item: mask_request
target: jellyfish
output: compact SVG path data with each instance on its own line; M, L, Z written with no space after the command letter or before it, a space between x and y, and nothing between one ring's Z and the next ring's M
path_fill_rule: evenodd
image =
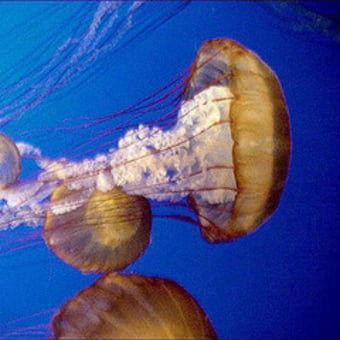
M310 39L317 42L332 43L338 44L340 40L339 18L340 8L338 2L320 2L309 1L305 2L268 2L261 4L271 15L275 16L275 25L279 25L282 30L286 31L288 30L299 35L303 35L304 39Z
M68 338L95 338L110 339L115 338L120 339L124 338L135 339L143 338L154 339L216 339L217 337L211 322L197 301L182 287L172 280L135 274L124 275L117 273L111 273L97 280L94 284L78 293L76 297L69 299L53 317L52 326L54 336L59 339Z
M208 157L216 156L211 172L217 178L221 178L220 185L225 188L220 199L211 199L204 190L192 191L188 197L189 203L197 212L203 235L209 242L232 240L255 229L271 215L278 205L287 178L290 155L290 136L288 111L280 84L274 72L254 53L232 40L218 39L207 41L201 48L194 63L192 73L184 95L190 99L203 92L207 85L220 91L225 90L211 100L219 103L214 110L221 113L220 124L227 125L226 130L212 136L222 148L208 150ZM213 182L209 192L216 197L221 191ZM223 147L227 142L229 146L228 151ZM220 161L224 158L225 162Z
M94 191L89 198L86 204L75 209L69 214L56 214L48 211L44 228L44 239L51 249L61 258L84 272L106 272L123 269L133 261L139 257L150 241L151 215L150 204L144 197L140 196L129 195L118 188L114 188L108 192ZM76 200L79 193L75 191L70 193L65 184L55 190L51 197L51 202L56 202L61 198L67 197L71 202Z
M0 190L16 182L20 172L21 164L19 151L16 145L9 137L2 133L0 133Z
M175 124L170 128L164 130L157 126L140 125L127 131L118 141L118 146L96 156L75 162L65 158L51 159L42 155L35 147L22 143L18 145L22 155L33 154L41 170L36 180L15 183L0 192L0 196L4 201L0 221L1 228L14 227L21 224L45 226L44 235L47 245L65 261L84 271L96 270L105 272L126 266L140 255L148 243L151 221L149 206L143 198L153 202L162 202L174 204L187 201L189 206L196 214L197 218L187 218L200 227L203 237L210 242L231 241L258 228L277 208L287 178L290 155L290 133L288 112L281 86L274 72L254 53L235 41L227 38L219 38L206 41L199 50L188 77ZM134 230L133 238L125 244L135 254L125 262L115 253L124 252L105 228ZM108 258L117 258L117 263L107 262ZM126 241L122 235L122 244Z

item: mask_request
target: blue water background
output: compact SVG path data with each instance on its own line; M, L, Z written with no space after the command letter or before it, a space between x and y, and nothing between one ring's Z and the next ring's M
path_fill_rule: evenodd
M237 40L260 55L275 71L281 82L289 106L293 143L293 151L288 183L277 212L256 233L228 244L209 245L202 239L198 230L191 225L168 219L154 219L151 244L142 257L126 271L172 278L194 295L208 314L220 338L245 339L284 339L340 338L339 263L340 222L339 217L339 97L340 57L339 38L318 26L312 25L304 18L303 25L296 24L295 17L288 17L261 2L207 2L192 3L165 24L135 39L113 54L107 54L99 69L60 89L25 114L1 129L16 140L24 140L40 147L45 155L54 156L76 139L87 141L89 130L67 131L62 139L51 136L43 139L36 134L22 136L20 131L50 126L62 125L60 118L83 116L99 116L122 109L154 91L173 79L192 62L202 42L212 37L228 37ZM48 324L51 315L64 301L92 283L97 275L83 275L58 259L42 244L38 246L3 254L0 259L0 335L25 327ZM69 32L67 26L57 26L68 17L68 10L46 11L56 3L33 2L29 3L0 3L0 75L10 71L12 79L18 79L39 61L39 55L46 56L53 53ZM334 13L321 5L318 9L324 15L329 17ZM54 43L48 44L46 39L52 30L56 35ZM34 56L35 47L46 43L46 51L42 49ZM32 314L45 311L42 315L29 318ZM45 6L43 17L37 16ZM0 87L7 85L5 76Z

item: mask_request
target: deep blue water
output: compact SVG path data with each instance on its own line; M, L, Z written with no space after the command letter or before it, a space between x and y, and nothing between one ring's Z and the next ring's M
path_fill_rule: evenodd
M26 141L40 147L45 155L53 157L72 147L75 140L86 141L96 133L95 129L76 129L56 133L23 132L42 128L64 126L66 117L75 123L79 117L97 117L120 110L158 89L179 75L193 60L202 41L215 37L227 37L235 39L256 52L274 69L282 84L290 112L293 150L288 183L277 212L255 233L228 244L209 245L202 239L198 230L191 225L168 219L154 219L151 244L143 256L125 271L173 278L194 295L208 314L221 339L313 339L340 338L339 263L340 220L339 215L339 109L340 45L339 10L335 4L321 5L311 3L301 7L285 7L281 2L192 2L183 9L174 5L150 4L147 11L137 12L130 31L120 39L117 48L105 54L64 85L50 92L35 105L33 97L3 115L15 114L25 105L33 104L0 129L17 141ZM48 73L39 78L33 78L69 36L77 36L91 20L97 4L79 2L71 4L53 2L11 3L0 3L0 110L13 100L17 103L33 85L47 79ZM42 244L2 254L0 260L0 336L7 338L21 328L44 326L45 333L51 316L65 300L92 283L97 275L84 275L60 261ZM27 73L28 79L21 92L14 89L13 82L23 79ZM4 234L11 240L26 229L22 228ZM22 178L30 172L28 163ZM32 313L43 313L31 318ZM30 329L26 328L24 332L28 336Z

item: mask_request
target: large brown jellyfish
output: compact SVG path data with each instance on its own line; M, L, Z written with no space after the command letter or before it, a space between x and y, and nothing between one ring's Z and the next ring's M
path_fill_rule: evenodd
M186 91L186 98L191 99L208 87L214 87L225 93L223 98L210 99L216 102L217 109L223 117L220 122L225 128L222 136L219 135L206 143L212 143L217 147L214 151L215 158L226 159L213 165L217 168L211 171L211 176L224 177L225 198L219 202L211 202L202 196L202 192L192 192L189 196L189 202L197 212L204 237L211 242L217 241L230 240L252 231L271 215L278 205L285 183L288 171L290 155L290 134L288 112L282 90L278 79L274 73L258 56L235 41L226 39L214 39L206 42L199 51L195 61ZM209 188L216 191L217 188ZM222 105L217 102L222 101Z
M53 335L58 339L178 339L217 339L216 334L207 316L196 300L183 288L174 281L155 277L148 277L136 274L124 275L112 273L98 280L90 287L81 291L77 296L67 301L53 318L52 323Z
M92 158L77 162L61 159L52 160L41 156L33 147L30 153L39 155L37 162L42 169L36 181L27 182L23 185L18 184L0 192L0 197L6 201L0 220L0 226L14 226L22 223L34 225L45 224L45 240L55 253L66 261L85 271L108 271L122 268L138 257L149 242L150 222L150 208L146 199L158 202L180 202L186 199L197 215L195 223L199 225L205 238L210 242L229 241L254 230L271 215L278 205L287 177L290 155L290 134L287 108L280 84L274 73L257 55L233 40L220 38L206 41L199 51L193 64L184 92L184 97L177 115L177 120L172 128L163 130L159 127L140 124L136 129L129 130L118 142L118 146ZM94 265L92 255L98 256ZM118 262L106 260L116 258ZM126 253L133 254L125 259ZM29 150L27 145L21 149Z

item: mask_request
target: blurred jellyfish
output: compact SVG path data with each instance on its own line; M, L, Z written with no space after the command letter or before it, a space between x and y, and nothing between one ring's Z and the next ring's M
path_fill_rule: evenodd
M282 30L289 30L295 33L314 40L319 41L339 43L340 41L340 7L339 3L335 2L305 1L279 1L277 2L266 2L261 4L275 19L275 25L279 25Z
M148 277L136 274L124 275L116 273L111 273L99 279L88 288L83 290L75 297L68 300L53 318L52 323L52 329L55 337L59 339L70 338L131 339L217 339L216 334L207 316L196 300L183 288L174 281L155 277Z
M188 220L199 225L203 235L209 242L228 241L251 232L266 220L278 206L287 176L290 156L290 134L288 112L280 84L272 70L255 54L233 40L220 38L206 41L199 51L186 82L184 93L175 124L170 128L164 130L159 127L142 125L127 131L124 137L120 138L117 147L78 162L62 158L54 160L41 156L40 151L32 146L22 143L17 143L22 156L29 155L35 159L41 170L36 179L16 183L0 191L0 198L4 200L0 217L0 227L4 229L22 224L35 226L45 224L44 237L50 248L67 262L85 271L93 270L106 271L126 266L137 257L148 243L150 219L149 205L142 197L155 202L169 202L175 204L186 199L197 215L197 220L189 216ZM127 242L128 249L132 243L135 254L123 264L115 252L125 252L115 241L114 228L123 229L129 234L130 229L137 233ZM107 262L108 258L117 258L117 263ZM112 227L111 236L105 230ZM137 239L141 243L140 247L135 247Z

